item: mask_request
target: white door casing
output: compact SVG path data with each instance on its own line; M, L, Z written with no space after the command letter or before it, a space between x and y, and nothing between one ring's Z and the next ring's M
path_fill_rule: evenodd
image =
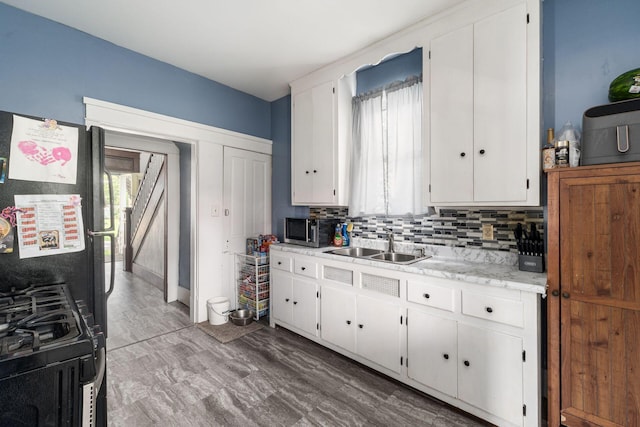
M271 155L272 141L181 119L90 98L84 96L83 101L86 107L85 126L99 126L105 129L126 133L191 144L194 146L191 168L191 213L191 275L192 279L190 297L191 317L192 322L200 322L207 319L207 299L222 294L221 281L213 281L212 278L222 277L223 251L222 237L224 227L223 216L211 217L211 204L221 204L223 193L223 147L233 147Z

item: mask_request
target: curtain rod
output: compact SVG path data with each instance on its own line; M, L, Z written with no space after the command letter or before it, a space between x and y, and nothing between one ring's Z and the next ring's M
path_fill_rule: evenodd
M380 95L383 91L389 92L397 90L422 82L422 72L418 75L408 76L405 80L399 81L395 81L379 88L364 93L353 97L353 101L363 101Z

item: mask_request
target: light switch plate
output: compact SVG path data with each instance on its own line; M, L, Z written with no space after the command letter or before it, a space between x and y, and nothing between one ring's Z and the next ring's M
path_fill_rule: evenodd
M212 217L218 217L220 214L220 209L219 205L211 205L210 209L210 213Z
M493 225L491 224L483 224L482 227L482 240L494 240L494 234Z

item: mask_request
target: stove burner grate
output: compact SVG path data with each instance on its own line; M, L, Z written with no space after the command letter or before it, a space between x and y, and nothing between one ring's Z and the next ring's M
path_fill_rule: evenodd
M46 286L34 286L21 290L0 293L0 360L27 353L39 351L40 349L60 344L73 339L80 335L79 319L70 302L70 298L63 285L50 285Z

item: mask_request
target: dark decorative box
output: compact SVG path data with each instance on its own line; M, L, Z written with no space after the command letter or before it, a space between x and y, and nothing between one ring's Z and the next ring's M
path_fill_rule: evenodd
M534 272L541 273L545 271L544 258L543 256L539 256L525 255L519 254L518 259L519 257L519 270L524 271Z

